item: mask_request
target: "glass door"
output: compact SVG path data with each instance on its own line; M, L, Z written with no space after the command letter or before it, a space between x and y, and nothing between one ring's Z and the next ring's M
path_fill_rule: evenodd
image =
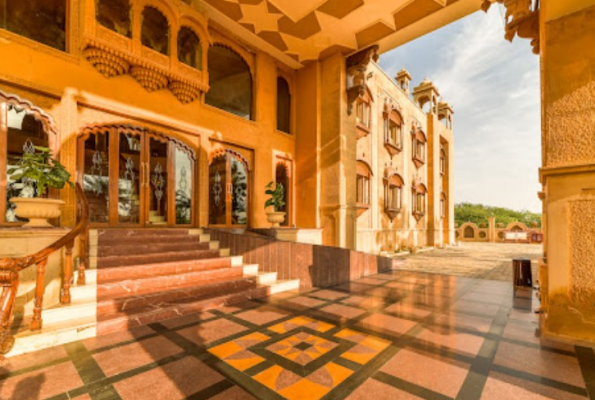
M141 129L122 126L94 130L79 140L79 178L89 202L90 210L90 221L94 226L125 227L189 226L194 224L195 154L191 149L171 138Z
M211 163L209 169L209 224L213 226L231 226L242 227L248 225L249 193L249 172L245 164L236 155L225 153L214 158Z

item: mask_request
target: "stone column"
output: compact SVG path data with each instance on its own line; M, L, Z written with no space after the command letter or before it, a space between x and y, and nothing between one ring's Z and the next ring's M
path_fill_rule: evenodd
M540 16L540 31L542 63L542 152L543 166L540 172L541 181L544 186L545 230L547 234L545 263L543 267L547 274L547 305L542 321L544 335L595 341L595 275L593 271L595 256L595 144L595 53L587 50L595 47L595 1L568 0L564 2L543 1Z
M496 242L497 233L496 232L496 219L493 215L488 219L489 221L488 238L490 243L492 243Z

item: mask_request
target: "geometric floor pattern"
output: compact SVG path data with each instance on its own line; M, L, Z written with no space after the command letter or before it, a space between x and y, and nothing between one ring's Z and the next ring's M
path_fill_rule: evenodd
M543 340L536 336L537 320L526 300L522 303L513 302L510 283L406 271L392 271L331 288L279 294L266 299L170 320L8 359L0 369L0 399L28 400L151 399L237 400L252 399L374 400L389 399L493 399L497 400L518 399L595 400L595 351L591 348Z

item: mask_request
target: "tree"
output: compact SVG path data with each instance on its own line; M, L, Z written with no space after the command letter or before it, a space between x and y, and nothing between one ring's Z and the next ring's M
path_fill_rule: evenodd
M541 227L541 214L531 212L526 210L518 211L506 208L489 206L480 204L464 203L455 204L455 221L459 226L467 222L471 222L477 224L488 224L490 216L494 216L497 223L503 223L505 226L513 222L520 222L525 224L530 227L534 223Z

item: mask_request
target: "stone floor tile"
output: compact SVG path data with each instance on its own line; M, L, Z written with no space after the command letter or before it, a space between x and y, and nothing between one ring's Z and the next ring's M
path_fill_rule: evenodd
M308 294L309 296L328 300L336 300L345 297L349 295L349 293L342 292L333 290L319 290L321 291L312 292Z
M493 321L493 317L480 317L452 312L441 316L437 316L434 322L436 324L458 328L473 332L484 333L489 332Z
M432 314L432 311L422 308L416 307L409 305L404 301L402 303L401 301L392 304L384 309L386 313L387 312L392 313L399 315L413 316L417 318L425 318Z
M178 331L179 334L199 345L203 345L238 333L247 330L247 328L234 322L229 321L225 319L220 319L211 321Z
M87 349L91 351L102 348L133 340L139 340L144 337L155 333L156 332L147 326L142 326L134 328L128 330L100 336L99 336L81 341Z
M109 350L94 354L93 357L105 374L108 377L154 362L175 354L180 353L182 349L164 337L155 337L136 342L120 347L113 348Z
M488 377L483 392L481 396L481 400L500 400L504 399L517 400L585 400L585 397L548 386L525 380L521 378L493 372Z
M380 369L381 371L416 385L453 398L457 395L469 371L469 365L453 362L455 361L448 362L444 359L421 354L407 349L404 349L400 351L388 362Z
M326 301L320 300L305 296L297 296L299 297L292 298L284 301L282 305L287 305L293 308L300 309L304 309L316 307L326 303Z
M484 342L485 338L479 335L474 335L458 332L450 328L444 328L435 326L431 326L422 330L421 333L416 336L416 342L425 345L441 347L447 349L452 352L472 357L475 357L479 352Z
M346 400L382 400L380 399L418 400L422 398L406 392L384 383L371 378L369 378L352 393L346 397Z
M583 379L578 361L575 357L568 356L541 349L537 349L505 342L501 342L497 351L494 364L512 369L548 378L552 380L584 388L585 384Z
M235 386L213 397L209 398L209 400L255 400L256 398L237 386Z
M375 313L364 319L358 324L364 328L383 333L386 333L399 336L404 334L417 325L418 322L395 317L379 313Z
M196 393L224 379L220 374L193 357L186 357L182 359L115 383L114 386L117 391L124 400L138 400L142 399L161 400L166 400L183 399Z
M9 372L17 371L26 368L33 367L37 365L54 362L58 360L68 358L68 355L63 346L58 346L50 348L38 352L25 354L8 358L0 366L0 375L3 375Z
M316 312L328 317L331 313L330 319L339 319L343 321L356 318L361 315L365 313L365 311L361 309L342 305L338 304L332 304L322 308Z
M182 326L200 322L212 318L216 315L208 311L201 311L203 312L183 316L163 321L160 323L170 329L174 329Z
M65 362L53 366L37 370L5 379L0 381L0 399L21 400L28 400L49 398L84 385L83 382L77 372L72 362Z
M259 308L253 309L235 315L236 317L257 325L264 325L280 319L288 316L288 314L271 307L263 307Z

